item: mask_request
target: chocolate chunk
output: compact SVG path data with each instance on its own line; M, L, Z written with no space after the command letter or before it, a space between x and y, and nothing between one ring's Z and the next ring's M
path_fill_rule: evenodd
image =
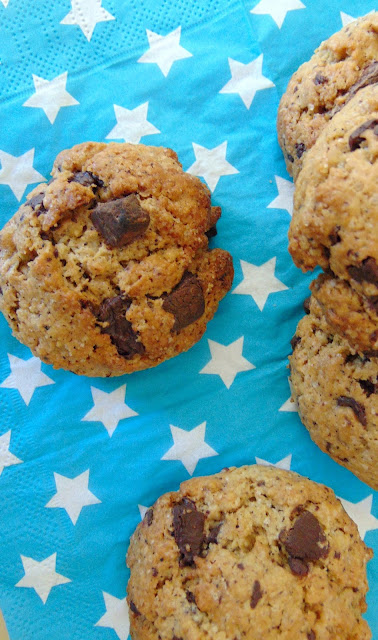
M300 559L294 558L290 556L289 556L288 560L289 566L293 574L299 576L305 576L308 574L309 568L307 563Z
M287 154L287 159L292 163L294 162L294 158L291 154Z
M363 69L361 75L359 79L355 84L350 87L348 94L348 101L361 89L367 86L378 82L378 61L376 59L372 62Z
M309 296L304 300L303 305L304 310L307 315L310 313L310 306L311 296Z
M306 151L306 147L304 143L296 143L295 146L297 158L300 159L305 151Z
M180 282L164 300L162 308L175 316L175 322L172 330L178 332L198 319L202 316L205 310L205 302L202 287L200 282L196 276L189 272L185 272Z
M316 635L314 631L312 629L307 635L308 640L316 640Z
M328 236L332 246L340 242L341 240L341 238L338 232L339 232L340 228L339 226L336 226L332 232Z
M216 224L207 231L205 233L208 239L210 239L216 236L217 234Z
M132 194L123 198L103 203L98 203L92 211L90 215L94 226L100 235L104 238L106 243L112 248L126 246L144 234L149 225L150 219L149 214L143 210L136 195Z
M308 561L315 561L327 555L329 551L329 547L326 543L326 539L321 526L316 517L310 511L303 510L293 526L286 535L284 541L284 545L290 557L297 559Z
M221 522L210 530L206 540L206 541L209 545L210 543L217 544L218 540L217 539L218 535L223 523Z
M359 267L351 265L347 267L348 272L351 277L358 282L361 283L364 281L369 282L378 286L378 266L374 257L369 257L364 259Z
M137 617L141 615L140 611L139 611L134 603L135 602L130 601L129 607L130 609Z
M38 208L40 214L47 210L43 207L43 201L45 194L44 192L41 193L34 196L30 199L25 202L25 205L29 206L34 210Z
M101 332L110 335L112 343L114 344L119 354L127 359L131 358L136 354L143 354L145 350L144 345L137 340L137 335L134 331L131 324L126 318L126 312L131 303L131 299L118 295L116 297L105 299L100 306L94 313L98 321L107 325L100 327Z
M259 580L255 580L252 591L252 593L250 601L250 606L253 610L255 608L262 596L263 595L261 589Z
M191 591L187 590L186 593L186 598L189 603L197 604L196 603L195 597L194 595Z
M72 177L68 179L68 182L76 182L86 187L103 187L104 183L101 179L92 173L87 171L82 172L76 172Z
M334 556L336 559L340 559L341 555L341 553L337 551L335 551Z
M314 84L317 85L321 85L327 83L328 83L328 78L321 74L322 73L317 73L314 79Z
M154 567L153 566L151 571L153 576L153 577L157 577L158 575L158 570Z
M344 396L340 396L337 400L337 405L343 407L348 407L352 409L356 417L363 426L367 426L367 422L365 408L359 402L354 399L350 397Z
M360 126L350 135L349 140L349 147L352 152L359 148L366 139L362 134L366 131L372 129L378 137L378 119L373 119L364 123Z
M301 337L296 335L294 335L292 339L290 341L291 346L293 351L294 351L296 347L301 341Z
M151 508L146 511L143 521L148 525L146 526L151 526L151 525L153 521L153 508Z
M358 381L361 387L367 396L368 397L373 394L378 393L378 383L376 383L371 382L373 381L360 379Z
M180 566L188 566L193 565L194 560L194 556L199 556L201 552L205 537L204 532L205 515L198 510L193 502L187 498L183 498L180 502L173 507L173 521L174 537L177 545L181 553L180 558Z

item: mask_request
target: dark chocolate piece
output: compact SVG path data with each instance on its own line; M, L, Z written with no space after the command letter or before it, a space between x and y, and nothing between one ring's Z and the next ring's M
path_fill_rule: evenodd
M178 332L198 319L202 316L205 310L205 303L204 296L201 284L196 276L189 272L185 272L180 282L164 300L162 307L166 311L174 315L175 321L172 331Z
M25 202L25 205L29 206L34 210L38 208L40 214L47 210L43 207L43 200L45 195L45 191L41 193L34 196L30 199Z
M347 268L349 275L355 280L360 283L364 281L369 282L378 286L378 266L376 260L372 257L368 257L362 261L360 266L349 265Z
M352 152L359 148L366 139L362 134L366 131L371 129L375 132L373 133L378 136L378 119L373 119L366 122L361 125L350 135L349 140L349 147Z
M206 540L206 541L209 545L210 543L217 544L218 540L217 540L219 532L221 528L223 523L222 522L210 529L210 530Z
M294 525L289 531L282 531L279 536L279 542L283 544L289 556L288 561L292 573L298 576L303 576L308 574L308 562L317 560L328 555L329 549L323 530L318 520L311 512L304 510L301 505L301 512Z
M340 396L337 400L337 405L341 407L348 407L352 409L356 417L363 426L366 426L367 424L366 414L364 406L353 398L345 396Z
M260 583L258 580L255 580L252 591L252 593L250 601L250 606L253 610L256 607L263 594L262 593Z
M90 215L94 226L98 232L104 239L107 244L112 248L126 246L144 234L150 223L150 215L140 206L138 198L134 193L123 198L115 200L97 204L92 211Z
M293 351L294 351L296 347L301 341L301 337L296 335L294 335L292 339L290 341L291 346Z
M200 555L205 538L204 531L205 515L199 511L191 500L187 498L183 498L180 502L173 507L173 528L175 541L180 551L180 566L188 566L193 565L194 557Z
M149 508L146 512L143 521L146 522L147 526L151 526L151 525L153 521L153 508Z
M306 147L304 143L296 143L295 146L297 158L300 159L305 151L306 151Z
M137 617L141 615L140 611L139 611L134 603L135 602L130 601L129 607L130 609L135 615Z
M76 182L86 187L103 187L104 183L99 177L88 171L82 172L76 172L72 177L68 179L68 182Z
M97 310L93 311L99 323L106 323L105 326L101 326L101 333L105 333L109 335L119 354L127 359L131 358L136 354L143 354L145 350L144 345L137 340L137 335L134 331L131 324L126 318L126 312L131 303L131 299L121 295L111 298L105 299Z
M311 296L309 296L304 300L303 305L304 310L307 315L310 313L310 306Z
M327 83L329 81L327 77L318 72L315 77L314 80L314 84L317 85L321 85Z
M358 381L361 387L367 396L368 397L373 394L378 393L378 384L377 382L373 383L373 381L360 379Z

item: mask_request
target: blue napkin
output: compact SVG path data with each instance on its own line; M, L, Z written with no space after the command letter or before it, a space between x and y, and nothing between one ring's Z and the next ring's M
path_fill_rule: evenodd
M287 354L313 274L302 274L293 264L286 246L292 206L293 187L276 140L275 122L279 100L291 75L321 42L349 21L376 8L374 0L190 0L168 3L163 0L63 0L57 3L40 0L0 0L0 223L2 227L37 182L47 180L56 153L82 141L129 141L175 148L185 169L206 181L223 213L213 245L228 249L234 257L235 277L232 291L223 300L203 339L189 351L151 370L113 379L84 378L43 364L12 336L5 319L0 318L0 603L12 640L127 640L129 627L125 597L128 574L125 561L129 538L146 509L161 495L192 475L210 474L229 466L265 462L293 470L332 487L358 525L366 543L377 551L367 568L370 587L366 617L375 635L378 619L378 499L376 493L318 449L302 425L290 397Z

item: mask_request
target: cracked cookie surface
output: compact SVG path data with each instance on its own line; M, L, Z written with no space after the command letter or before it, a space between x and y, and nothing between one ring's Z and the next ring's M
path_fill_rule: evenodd
M293 398L297 401L300 416L315 443L338 463L344 466L373 488L378 491L378 358L362 356L350 350L349 343L329 325L317 300L312 295L310 303L310 313L299 322L295 335L292 340L293 354L289 357Z
M378 172L378 83L360 91L333 119L323 131L316 143L307 154L300 174L296 183L293 214L289 230L289 250L296 265L304 271L311 270L318 265L325 269L329 269L340 278L347 280L356 291L368 297L378 296L378 194L377 190Z
M243 640L332 640L369 639L372 635L361 613L365 611L366 563L372 554L361 540L356 526L346 513L331 489L288 471L255 465L228 469L212 476L193 478L181 484L180 491L163 495L147 513L131 538L127 559L131 572L128 588L128 601L130 609L130 629L132 640Z
M278 113L277 126L279 142L283 151L288 171L296 179L301 169L304 158L326 125L341 108L363 87L378 81L378 11L349 24L321 44L309 61L302 64L292 77L281 100Z
M220 301L231 286L233 275L232 259L229 253L220 249L208 250L208 236L212 236L221 208L211 206L209 189L197 178L184 173L175 153L169 149L128 144L88 142L59 153L54 163L51 182L37 186L0 234L0 307L16 337L44 362L81 374L93 376L113 376L151 367L188 349L201 338Z

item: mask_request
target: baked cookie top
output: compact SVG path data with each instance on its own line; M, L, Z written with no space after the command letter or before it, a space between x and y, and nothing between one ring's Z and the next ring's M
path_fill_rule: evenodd
M320 305L323 313L332 330L337 332L348 341L351 350L370 357L378 357L378 299L361 296L344 280L328 274L322 274L310 284L310 288L314 297Z
M277 124L279 144L283 150L288 171L296 179L301 169L306 152L311 148L327 123L361 88L378 81L378 11L351 23L322 43L309 61L302 64L292 77L280 103Z
M211 206L209 189L197 178L184 173L175 153L169 149L128 144L88 142L59 153L54 163L51 182L35 187L26 202L5 226L0 235L0 308L9 322L16 337L45 362L85 375L102 376L117 375L152 366L187 349L200 339L220 300L231 286L233 271L231 255L219 249L208 251L208 235L220 215L220 208Z
M329 268L338 276L349 281L353 288L369 297L378 295L378 161L378 83L360 91L333 119L323 131L316 143L307 154L295 189L293 215L289 231L289 250L296 265L304 271L311 269L318 265L325 269Z
M378 489L378 358L362 356L352 351L347 341L329 325L317 300L312 296L310 302L309 314L300 320L292 341L293 353L289 356L293 398L298 401L299 414L312 438L321 449L376 490Z
M352 522L331 490L294 473L273 468L254 465L224 470L212 476L190 479L182 484L179 491L163 495L147 513L131 539L127 560L131 573L128 587L132 639L239 640L282 640L369 639L372 634L360 614L365 610L366 578L365 565L372 553L360 539L356 525Z

